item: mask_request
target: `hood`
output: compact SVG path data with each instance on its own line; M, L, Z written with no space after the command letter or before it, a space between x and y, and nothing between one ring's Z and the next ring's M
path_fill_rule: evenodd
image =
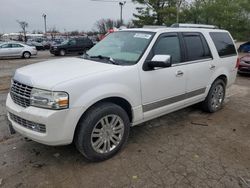
M54 86L67 81L78 78L98 73L103 73L101 72L119 68L120 66L92 61L79 58L63 58L61 59L51 60L27 66L21 68L16 70L15 74L13 79L27 85L38 88L52 90Z

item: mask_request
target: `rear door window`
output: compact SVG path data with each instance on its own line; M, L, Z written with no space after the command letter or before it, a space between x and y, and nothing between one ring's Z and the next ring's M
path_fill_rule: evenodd
M220 57L233 56L237 54L234 44L233 40L227 32L211 32L210 35L215 45L217 50Z
M23 46L19 44L12 44L12 48L22 48Z
M202 34L198 33L183 33L183 37L186 49L186 60L188 61L192 61L204 59L212 58L208 45Z

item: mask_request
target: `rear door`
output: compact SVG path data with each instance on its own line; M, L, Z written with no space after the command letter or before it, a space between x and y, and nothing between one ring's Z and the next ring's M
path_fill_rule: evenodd
M71 53L74 52L76 52L78 48L77 49L77 44L76 39L70 39L68 43L67 51Z
M83 52L85 48L85 39L81 38L82 39L78 39L77 42L77 51L79 52Z
M185 61L182 65L187 67L188 76L186 91L186 93L190 102L198 100L204 98L206 89L209 85L210 79L214 72L216 67L213 64L213 58L212 56L206 40L202 33L196 32L186 32L182 33L182 40L185 50Z

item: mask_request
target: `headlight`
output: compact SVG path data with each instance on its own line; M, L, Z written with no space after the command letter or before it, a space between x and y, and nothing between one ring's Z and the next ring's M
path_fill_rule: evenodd
M68 108L69 104L69 97L67 93L65 92L57 92L44 90L33 88L31 92L30 101L30 105L43 108L53 109L57 110L61 109L65 109Z

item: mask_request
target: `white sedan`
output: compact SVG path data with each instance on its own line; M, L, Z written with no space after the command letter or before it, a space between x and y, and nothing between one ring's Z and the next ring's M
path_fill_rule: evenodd
M35 47L29 46L21 43L11 42L6 42L8 43L4 43L0 44L0 57L16 57L29 58L34 55L37 55L37 51Z

